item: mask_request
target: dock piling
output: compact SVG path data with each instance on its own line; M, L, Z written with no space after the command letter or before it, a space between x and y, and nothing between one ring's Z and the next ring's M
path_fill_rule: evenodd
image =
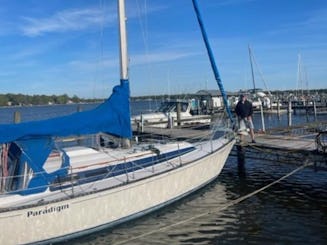
M265 123L264 118L263 107L262 102L260 106L261 112L261 117L262 127L262 131L265 132Z
M14 114L14 123L20 123L21 121L21 113L19 111L15 111Z
M289 127L292 126L292 105L291 101L289 101L288 106L288 125Z
M181 103L178 102L177 105L177 125L180 126L181 126Z

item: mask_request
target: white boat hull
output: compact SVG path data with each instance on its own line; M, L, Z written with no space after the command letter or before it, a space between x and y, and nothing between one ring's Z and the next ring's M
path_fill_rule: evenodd
M191 163L186 164L171 171L150 177L117 187L87 195L43 205L39 205L28 208L7 211L0 213L0 225L1 229L0 244L20 244L42 242L57 241L67 239L99 230L105 227L112 226L143 215L173 202L202 187L217 177L221 171L230 152L234 144L234 139L226 145L214 152Z

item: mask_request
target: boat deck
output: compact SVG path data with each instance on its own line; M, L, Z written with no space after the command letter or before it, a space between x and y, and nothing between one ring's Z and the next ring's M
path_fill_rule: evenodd
M75 185L71 188L75 180L71 179L63 180L57 183L58 186L54 186L54 191L48 190L42 193L28 196L22 196L18 194L7 194L0 196L0 212L9 208L19 208L22 204L27 205L34 205L40 201L50 203L54 201L63 199L78 195L83 195L90 192L95 192L106 189L111 188L152 176L180 167L188 163L201 158L214 150L218 149L228 142L228 139L216 139L218 140L208 142L195 146L186 142L179 142L179 150L194 148L193 150L185 151L185 154L168 157L157 163L143 167L135 160L154 161L146 158L150 156L157 156L156 152L148 149L142 150L142 145L139 146L139 152L132 149L108 150L108 153L103 148L103 152L84 147L72 147L66 152L71 158L72 167L70 170L75 174L81 171L87 171L93 169L100 168L119 163L132 163L131 168L137 167L137 169L129 172L128 169L117 175L111 176L111 171L107 173L100 173L99 179L94 181L79 185ZM174 144L159 144L157 146L161 154L171 154L172 149L176 149L176 143ZM95 157L92 161L87 162L79 160L78 152L82 153L87 159ZM48 163L57 166L58 155ZM97 176L86 176L84 178L92 178ZM50 165L47 169L53 169ZM115 167L111 170L115 172Z
M138 132L137 134L144 136L150 135L153 136L160 137L173 138L179 140L186 140L200 138L204 138L210 135L211 130L209 129L207 124L206 127L198 130L193 128L168 128L146 127L144 128L143 132Z

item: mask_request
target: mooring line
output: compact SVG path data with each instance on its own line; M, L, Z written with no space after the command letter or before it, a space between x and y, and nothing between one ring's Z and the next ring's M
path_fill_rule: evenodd
M305 163L284 176L261 188L241 197L231 201L228 203L217 209L197 215L192 217L188 219L183 220L170 225L164 226L160 228L142 234L138 236L135 236L126 240L115 243L112 244L116 245L125 244L125 243L133 241L161 231L163 231L171 228L191 221L210 214L222 211L247 199L257 194L287 178L292 175L306 167L312 165L312 163L307 163L308 162Z

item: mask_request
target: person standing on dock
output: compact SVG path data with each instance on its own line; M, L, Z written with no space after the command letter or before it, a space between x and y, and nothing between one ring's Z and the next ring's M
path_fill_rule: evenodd
M235 108L235 111L238 117L239 122L240 140L243 141L243 136L242 131L247 129L249 127L252 143L256 143L254 138L254 127L252 119L253 111L253 107L251 102L247 100L247 95L245 94L240 94L240 99L237 104Z

